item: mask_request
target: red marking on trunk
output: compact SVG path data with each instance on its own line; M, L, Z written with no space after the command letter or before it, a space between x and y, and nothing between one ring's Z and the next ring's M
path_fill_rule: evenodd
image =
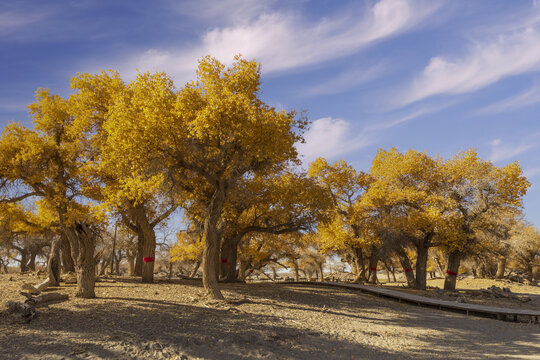
M155 260L155 258L153 257L144 257L143 260L143 262L154 262Z
M228 263L228 259L221 259L221 263Z
M370 267L369 269L372 271L376 271L378 269L375 267Z
M250 273L254 273L252 272L255 270L251 269L249 271Z
M403 271L406 273L411 272L414 270L412 268L408 268Z
M453 272L449 270L448 270L445 272L449 275L456 277L458 274L455 272Z

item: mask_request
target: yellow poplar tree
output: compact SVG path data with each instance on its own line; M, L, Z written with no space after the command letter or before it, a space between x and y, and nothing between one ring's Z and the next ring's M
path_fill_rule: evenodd
M197 73L199 80L187 84L181 91L175 91L171 81L164 73L140 74L135 82L130 85L131 97L127 100L116 101L105 127L108 134L106 148L112 158L117 159L117 166L129 165L131 177L121 185L134 192L157 186L166 181L171 183L174 189L203 209L205 248L203 254L203 284L211 297L219 299L223 297L217 285L216 267L219 254L219 226L226 201L240 180L249 174L275 171L296 160L297 155L294 143L301 140L300 132L306 125L305 121L296 119L293 112L278 111L259 100L260 66L254 61L248 61L237 56L232 66L228 68L215 59L207 56L200 61ZM197 194L204 194L201 200Z

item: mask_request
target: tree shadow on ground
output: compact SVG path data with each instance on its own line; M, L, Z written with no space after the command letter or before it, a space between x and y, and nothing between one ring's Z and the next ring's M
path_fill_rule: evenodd
M441 352L429 349L446 349L446 357L451 358L474 359L489 357L499 358L532 356L540 358L540 325L507 322L486 318L469 317L463 314L403 303L350 289L329 288L312 285L280 284L235 289L236 293L261 298L263 302L274 300L272 285L281 288L281 301L286 302L291 309L308 307L325 313L324 306L351 312L358 310L373 322L389 326L407 329L429 329L434 330L433 334L428 334L418 339L418 343L424 345L421 350L410 349L404 353L415 358L442 356ZM380 316L386 312L394 313L394 316Z
M479 319L433 309L404 304L351 290L319 287L313 285L269 284L260 285L230 284L222 286L227 298L247 298L245 305L239 301L237 306L226 304L215 306L196 299L192 303L185 301L116 297L101 298L96 301L80 302L64 307L60 304L39 310L41 315L29 324L7 326L7 336L0 336L0 359L81 359L85 358L150 359L192 357L208 359L250 359L255 358L284 359L430 359L435 357L468 359L521 357L539 354L540 326L508 323L489 319ZM362 330L359 335L368 339L382 339L386 336L407 337L414 328L425 332L412 341L413 346L393 351L384 349L384 345L370 345L362 343L344 332L351 331L350 325ZM348 319L349 327L336 328L337 335L329 333L321 319L328 314L340 319ZM291 323L295 312L306 312L315 323L320 319L322 325L317 328ZM202 290L201 283L179 282L170 285L185 287L187 293ZM292 318L277 315L275 309L290 311ZM382 329L390 329L394 334L383 334ZM251 310L252 304L259 312Z
M352 359L379 359L404 358L399 354L388 352L351 342L329 337L323 333L315 331L308 332L286 325L280 318L270 315L259 315L201 306L194 306L159 300L111 298L108 306L71 311L60 308L50 309L24 329L9 336L9 344L5 344L3 358L8 359L43 358L87 358L92 356L100 358L174 358L185 354L188 358L221 359L283 358L304 359L309 358ZM130 305L123 305L128 300Z

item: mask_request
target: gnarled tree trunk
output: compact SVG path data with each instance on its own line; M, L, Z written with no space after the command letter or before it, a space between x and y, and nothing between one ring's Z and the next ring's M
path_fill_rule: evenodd
M60 251L61 243L59 238L55 238L51 244L50 253L47 266L49 281L49 286L59 286L60 280Z
M219 239L218 222L220 221L222 211L225 201L225 184L220 182L211 199L208 207L207 214L204 224L204 234L205 244L203 252L203 260L202 264L203 272L203 285L209 296L214 299L223 300L224 298L218 286L217 269L219 257Z
M369 260L369 273L368 282L371 283L376 284L378 279L377 278L377 270L378 258L378 254L376 249L372 249L371 254Z
M143 258L143 245L144 239L138 230L137 243L137 250L135 260L135 270L134 275L137 276L142 276Z
M401 247L397 247L396 250L396 254L402 267L407 281L407 285L410 287L414 287L415 283L415 278L410 259L409 258L405 250Z
M63 234L61 234L60 246L61 250L62 263L62 267L64 272L75 272L75 264L73 256L72 258L72 253L70 243L66 236Z
M460 264L461 258L461 253L458 251L454 251L449 254L448 258L448 262L446 275L444 285L444 290L454 291L456 287L456 282Z
M354 264L356 269L356 272L354 280L353 280L355 283L367 280L365 274L364 262L362 250L358 248L354 248L353 251Z
M84 298L95 298L95 261L94 256L96 235L87 224L81 222L77 222L65 230L66 235L70 242L72 252L72 256L76 259L75 268L77 276L77 289L76 296Z
M498 279L502 279L504 276L505 271L506 267L506 257L501 255L502 256L499 256L497 264L497 270L495 278Z

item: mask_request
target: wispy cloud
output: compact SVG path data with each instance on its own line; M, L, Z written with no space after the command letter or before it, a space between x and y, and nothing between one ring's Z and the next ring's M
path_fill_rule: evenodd
M489 158L492 162L496 162L508 160L515 160L520 155L540 145L540 141L539 140L540 134L535 134L527 138L518 143L510 144L506 144L500 139L495 139L489 143L491 147L491 153Z
M36 11L34 8L34 11L18 9L4 9L0 8L0 37L3 36L11 35L14 33L27 29L29 25L34 24L43 20L48 16L48 11Z
M376 143L384 131L421 117L435 112L447 107L428 107L417 109L409 113L391 117L384 120L373 121L370 125L365 126L356 131L351 127L351 123L343 119L337 119L329 117L321 118L314 121L311 127L305 135L305 144L297 144L297 148L302 157L304 164L307 164L318 157L333 158L346 154L352 151L367 147Z
M469 48L468 52L462 56L439 56L433 57L423 71L405 91L401 97L401 104L408 104L437 94L460 94L474 91L496 82L505 77L540 70L540 19L536 10L532 9L536 14L528 19L522 19L511 28L506 24L503 31L481 39L476 39Z
M524 172L524 176L529 180L539 175L540 175L540 167L536 167L534 168L530 168L525 170Z
M479 114L486 114L499 113L524 107L538 103L540 103L540 83L537 83L527 90L505 99L487 106L483 108L478 111Z
M352 131L350 122L340 119L336 119L328 117L315 120L308 132L304 135L305 143L296 146L304 164L308 164L319 157L331 158L371 145L375 139L367 137L365 132L362 131L356 135L351 136Z
M341 93L354 88L360 85L370 82L383 74L387 68L383 63L379 63L372 66L360 69L352 69L343 72L336 77L324 82L318 84L309 88L305 93L306 96L311 96L333 94Z
M145 70L164 70L179 80L185 80L192 77L197 64L195 60L209 53L225 63L230 63L235 54L240 53L248 58L254 58L261 62L265 73L277 72L321 63L356 53L365 46L408 30L436 11L442 1L380 0L363 13L349 11L314 22L309 21L294 12L267 11L260 13L252 9L245 11L252 17L240 23L235 23L209 30L202 35L198 44L191 47L176 46L166 49L150 49L127 60L123 67L128 76L134 76L134 69Z

